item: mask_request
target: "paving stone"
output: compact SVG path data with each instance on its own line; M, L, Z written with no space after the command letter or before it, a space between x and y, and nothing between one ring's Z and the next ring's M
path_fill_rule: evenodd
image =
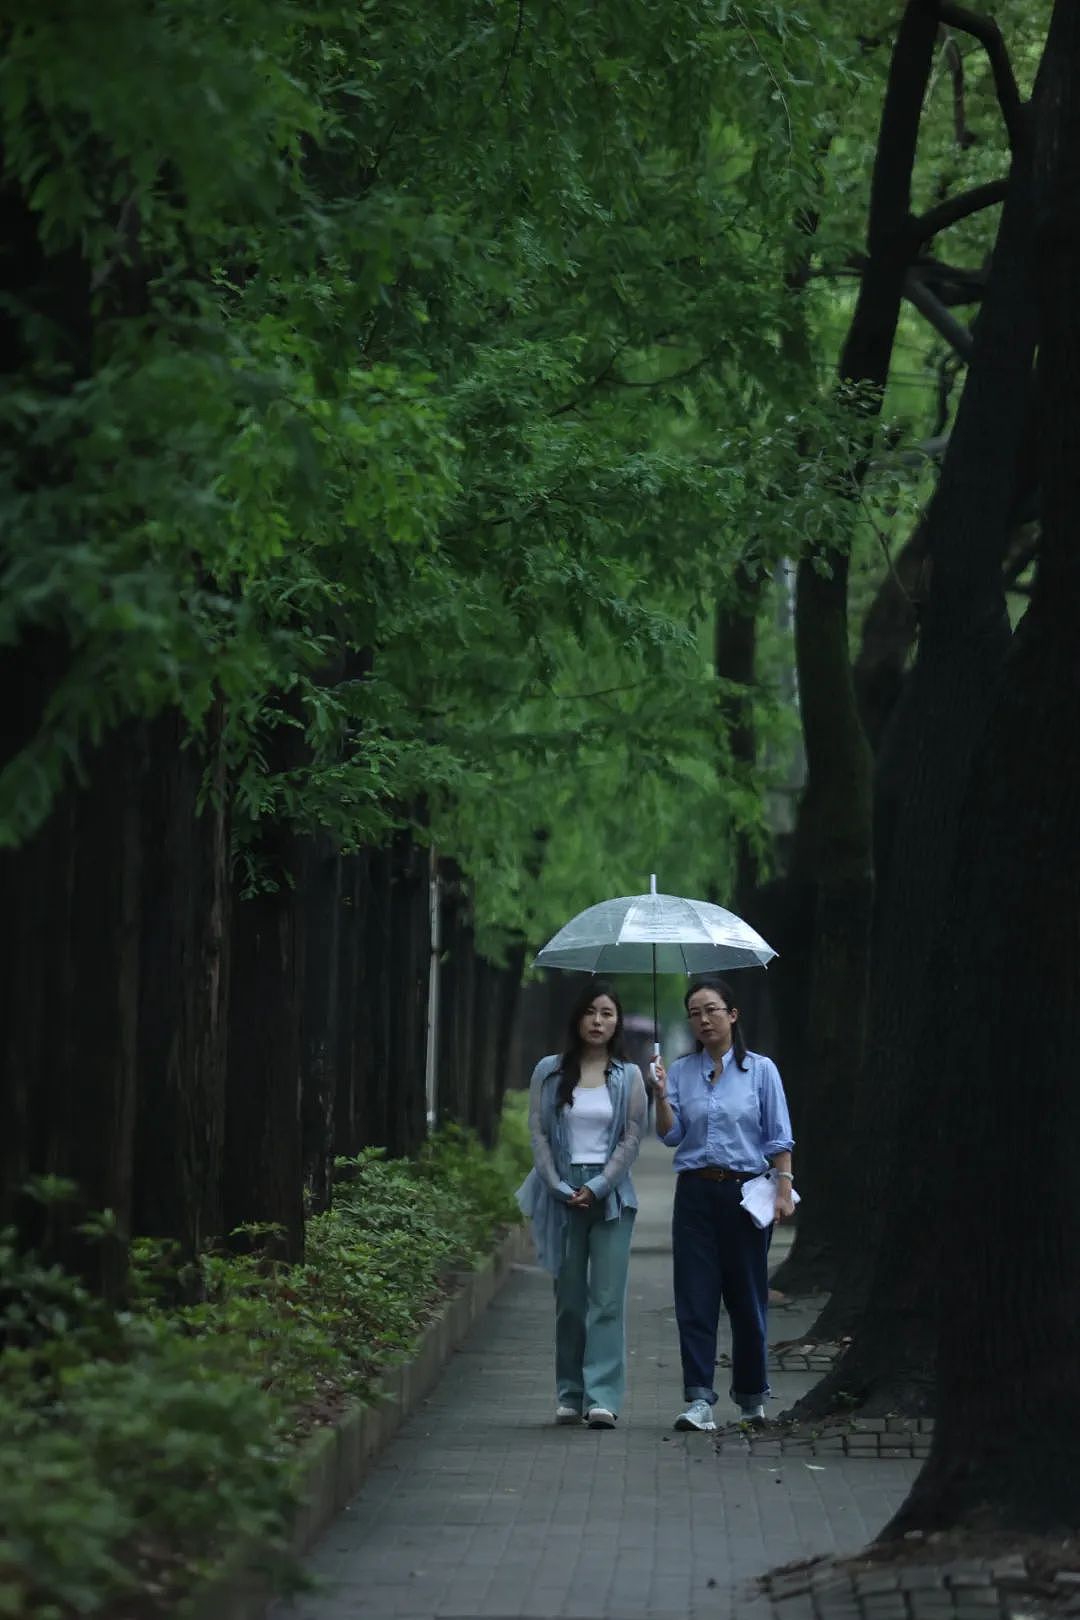
M930 1566L914 1565L900 1570L899 1583L902 1589L909 1591L940 1591L944 1589L945 1575L943 1570Z
M774 1600L773 1611L778 1620L816 1620L815 1604L809 1594Z
M768 1593L748 1590L747 1583L792 1559L858 1552L902 1503L918 1468L910 1459L876 1464L843 1453L845 1429L818 1470L807 1467L809 1435L798 1434L794 1454L782 1454L779 1438L678 1435L669 1426L680 1405L677 1341L671 1306L668 1238L673 1181L668 1151L649 1142L634 1173L641 1201L629 1287L630 1392L616 1431L563 1430L553 1427L551 1283L536 1267L517 1270L445 1370L428 1403L414 1412L376 1463L361 1490L308 1563L328 1580L321 1591L277 1606L274 1620L590 1620L871 1620L846 1584L817 1590L805 1571L782 1616ZM773 1376L776 1412L790 1406L817 1378L802 1369ZM793 1338L810 1326L821 1302L810 1302L784 1312L782 1336ZM591 1560L602 1560L602 1578L589 1579Z
M856 1573L854 1582L856 1591L861 1598L869 1597L875 1594L896 1592L899 1588L899 1572L894 1569Z
M991 1567L994 1580L998 1582L1007 1581L1025 1581L1029 1577L1025 1558L1017 1553L994 1560Z
M778 1599L804 1594L810 1590L812 1583L812 1578L808 1571L795 1574L780 1575L768 1579L768 1589L771 1596Z

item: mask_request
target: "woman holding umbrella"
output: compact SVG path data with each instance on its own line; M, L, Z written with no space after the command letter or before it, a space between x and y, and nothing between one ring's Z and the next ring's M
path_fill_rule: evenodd
M779 1073L770 1058L747 1051L731 986L712 974L690 987L684 1002L696 1040L696 1051L674 1062L669 1073L657 1058L655 1100L657 1133L666 1146L675 1147L674 1167L677 1173L672 1232L675 1300L686 1406L674 1423L678 1430L714 1430L716 1341L721 1303L727 1309L732 1331L732 1380L730 1394L745 1421L762 1420L768 1388L766 1338L768 1290L767 1257L772 1227L758 1227L740 1203L743 1182L772 1168L776 1186L776 1219L793 1214L790 1118Z
M583 1418L594 1428L614 1427L626 1382L625 1307L630 1245L637 1200L629 1171L638 1153L647 1118L646 1094L639 1067L623 1060L621 1048L623 1014L616 993L603 981L591 981L571 1009L563 1052L542 1058L531 1078L529 1120L535 1167L517 1193L519 1204L532 1220L540 1262L555 1275L556 1423L579 1424Z

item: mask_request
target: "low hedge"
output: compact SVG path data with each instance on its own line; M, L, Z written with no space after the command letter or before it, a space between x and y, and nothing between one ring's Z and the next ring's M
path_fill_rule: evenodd
M180 1276L166 1246L142 1241L133 1244L131 1305L122 1313L103 1306L69 1275L18 1252L9 1233L0 1239L0 1294L5 1348L0 1356L0 1615L19 1620L71 1620L75 1615L140 1620L171 1610L239 1538L281 1536L295 1500L296 1439L353 1397L362 1397L387 1366L407 1355L443 1294L448 1273L489 1253L497 1230L520 1218L510 1193L529 1161L523 1095L508 1098L498 1149L490 1154L463 1131L443 1130L411 1161L390 1161L376 1151L340 1163L333 1209L309 1220L305 1261L289 1267L249 1257L210 1252ZM199 1302L176 1306L178 1291Z

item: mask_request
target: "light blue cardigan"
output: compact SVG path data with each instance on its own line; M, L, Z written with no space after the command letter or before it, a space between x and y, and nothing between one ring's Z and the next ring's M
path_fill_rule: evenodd
M567 1178L571 1167L566 1110L555 1106L561 1055L546 1056L537 1064L530 1081L529 1125L535 1166L516 1193L517 1203L531 1220L538 1257L543 1268L556 1275L561 1267L568 1200L574 1191ZM604 1201L604 1220L618 1219L623 1208L637 1210L638 1200L629 1171L638 1154L647 1119L647 1096L639 1067L614 1060L609 1068L606 1081L613 1106L606 1161L602 1172L585 1183L598 1201Z

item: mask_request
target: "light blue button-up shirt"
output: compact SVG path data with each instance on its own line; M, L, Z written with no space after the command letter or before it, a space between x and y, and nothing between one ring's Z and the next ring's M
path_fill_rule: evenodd
M668 1147L675 1147L674 1168L677 1172L713 1165L757 1173L763 1172L772 1156L794 1147L789 1112L779 1073L771 1058L747 1051L744 1071L736 1064L733 1048L724 1054L722 1069L711 1084L707 1077L715 1065L705 1050L676 1060L668 1071L667 1095L674 1117L673 1128L660 1138Z

